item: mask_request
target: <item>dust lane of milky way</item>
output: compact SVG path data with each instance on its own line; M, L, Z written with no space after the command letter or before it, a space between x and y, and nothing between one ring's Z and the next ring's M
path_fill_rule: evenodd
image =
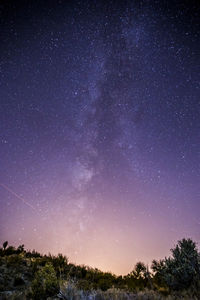
M199 173L199 48L199 5L197 1L92 1L10 1L1 2L0 11L0 180L0 242L7 240L13 245L25 244L26 248L46 253L64 253L73 262L84 264L121 274L128 274L139 259L150 265L152 260L167 256L169 251L180 238L190 237L199 243L200 237L200 206L198 189Z

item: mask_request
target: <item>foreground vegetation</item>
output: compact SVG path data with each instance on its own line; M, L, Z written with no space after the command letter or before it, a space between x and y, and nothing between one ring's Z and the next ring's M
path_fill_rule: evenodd
M138 262L130 273L125 276L117 276L109 272L105 272L86 266L80 266L69 263L67 257L60 254L54 256L50 254L46 255L42 255L34 250L30 251L25 250L22 244L17 248L8 245L8 242L4 242L3 246L0 250L0 299L29 299L36 300L49 299L90 300L119 299L123 300L140 299L200 299L200 255L194 242L190 239L184 239L179 241L175 248L171 250L171 257L159 261L153 260L150 272L143 262Z

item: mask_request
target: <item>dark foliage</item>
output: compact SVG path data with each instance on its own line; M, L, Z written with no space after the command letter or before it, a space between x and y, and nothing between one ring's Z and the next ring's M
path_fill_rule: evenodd
M179 241L175 248L171 249L172 257L166 258L163 260L158 261L154 260L152 264L152 269L155 273L154 277L155 277L157 284L164 285L168 287L173 290L181 290L186 289L198 283L200 279L200 256L197 250L196 244L190 239L184 239Z
M196 298L200 297L198 293L200 289L200 257L195 243L190 239L183 239L176 244L175 248L171 249L172 256L159 261L154 260L152 264L152 272L149 272L148 268L143 262L138 262L129 274L125 276L117 276L109 272L103 272L95 268L91 268L87 266L83 265L82 266L69 263L67 257L60 254L56 255L42 255L34 250L30 251L25 250L24 245L21 245L16 248L8 245L6 241L0 249L0 291L22 289L27 289L29 294L30 299L46 299L59 293L59 283L65 281L73 281L77 289L87 292L96 290L107 291L112 288L114 288L129 292L135 292L146 290L156 290L165 294L185 291L192 292L192 297Z

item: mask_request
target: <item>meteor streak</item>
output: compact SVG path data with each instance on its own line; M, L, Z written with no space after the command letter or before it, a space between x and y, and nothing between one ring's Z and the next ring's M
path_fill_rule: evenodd
M16 197L17 198L23 202L25 204L31 208L36 211L35 207L33 206L24 199L9 188L4 184L2 183L0 183L0 187L1 186Z

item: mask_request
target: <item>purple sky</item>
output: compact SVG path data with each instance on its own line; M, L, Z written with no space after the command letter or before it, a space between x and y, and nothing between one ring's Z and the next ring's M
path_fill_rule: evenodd
M0 202L0 242L7 240L13 245L25 244L26 249L35 249L44 253L62 253L68 256L70 261L112 271L117 274L125 274L131 271L135 263L140 260L150 264L152 260L166 256L179 238L190 237L196 242L200 242L200 204L198 191L199 173L199 78L199 36L200 30L199 17L200 9L197 1L106 1L59 1L2 1L0 8Z

